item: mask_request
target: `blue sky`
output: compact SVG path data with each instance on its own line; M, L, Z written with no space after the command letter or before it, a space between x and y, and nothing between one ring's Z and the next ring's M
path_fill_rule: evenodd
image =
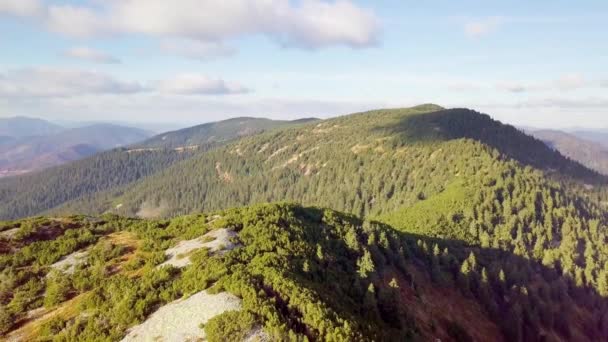
M193 0L92 0L88 1L0 0L0 116L26 115L55 120L197 123L244 115L278 118L325 117L381 107L398 107L430 102L449 107L470 107L512 124L548 127L608 127L608 1L411 1L235 0L215 1Z

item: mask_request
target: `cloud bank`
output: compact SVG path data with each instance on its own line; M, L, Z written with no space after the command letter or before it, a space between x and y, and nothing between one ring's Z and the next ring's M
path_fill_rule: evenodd
M34 68L27 68L12 70L0 74L0 97L9 98L33 98L56 97L65 97L95 94L130 94L144 91L146 89L142 85L136 82L129 82L118 80L108 75L96 72L59 68L38 67Z
M208 0L108 0L90 5L54 4L45 6L42 2L34 0L3 0L0 4L0 12L21 16L37 17L52 31L71 36L86 37L119 34L140 34L156 36L185 38L210 43L256 35L266 36L284 46L311 49L323 48L333 46L347 46L353 48L364 48L378 44L381 29L379 20L372 11L358 6L347 0L326 1L320 0L303 0L296 2L288 0L226 0L222 1Z
M74 69L43 67L10 70L0 74L0 98L9 99L29 99L74 97L94 95L124 95L142 93L173 94L186 95L221 95L242 94L251 91L240 84L197 74L183 74L160 81L135 82L120 80L104 73Z

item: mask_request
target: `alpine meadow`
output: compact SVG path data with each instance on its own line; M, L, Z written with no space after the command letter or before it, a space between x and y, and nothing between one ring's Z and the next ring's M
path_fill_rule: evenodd
M508 4L440 1L432 4L407 1L392 4L362 0L181 0L69 1L47 0L0 0L0 25L6 52L0 56L0 341L422 341L521 342L608 341L608 132L605 64L594 56L608 53L600 38L608 32L608 5L589 1L544 4L519 1Z

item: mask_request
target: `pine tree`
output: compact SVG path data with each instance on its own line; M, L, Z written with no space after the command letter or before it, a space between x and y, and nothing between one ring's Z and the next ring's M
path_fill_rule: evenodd
M361 278L366 278L370 275L368 274L375 272L375 267L374 262L369 251L370 250L365 249L363 255L357 262L358 269L358 273Z

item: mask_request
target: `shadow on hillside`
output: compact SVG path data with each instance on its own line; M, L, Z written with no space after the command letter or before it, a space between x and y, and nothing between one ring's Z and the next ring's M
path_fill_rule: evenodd
M409 246L415 246L412 253L422 267L426 269L435 283L445 286L454 286L466 297L473 298L480 303L490 317L501 329L507 341L553 341L558 336L563 340L575 340L604 341L608 339L608 298L601 296L594 287L578 283L569 276L563 276L561 267L550 268L538 262L499 249L468 246L460 241L438 239L407 233L401 233L402 237L409 242ZM435 254L437 250L441 251L439 256ZM448 252L446 257L444 251L446 247Z
M468 109L450 109L410 116L405 117L398 123L389 127L377 127L376 129L400 135L407 142L427 142L465 138L475 140L494 148L506 156L526 165L545 171L557 171L570 177L590 183L607 183L608 179L563 156L558 152L548 147L543 142L520 131L512 126L503 124L487 115Z
M559 266L552 268L544 266L538 262L502 250L466 245L459 241L439 239L395 231L392 227L378 222L370 223L380 228L375 235L384 230L395 232L402 242L397 246L393 241L386 249L380 248L381 240L377 235L372 244L364 227L359 236L359 244L371 252L375 267L373 276L352 280L352 276L360 272L360 255L355 254L344 239L325 240L323 248L328 254L323 265L313 266L307 281L313 290L344 317L369 317L370 310L377 311L369 305L367 288L370 282L376 286L374 303L387 329L406 329L412 306L408 303L394 304L399 301L399 297L385 297L392 290L389 281L395 277L406 281L398 283L400 290L412 293L429 293L428 287L403 264L417 265L416 269L424 274L434 286L445 289L441 294L459 293L465 298L478 302L488 318L496 324L506 341L554 341L558 340L577 341L604 341L608 339L608 299L600 295L595 288L582 284L577 284L575 280L563 275ZM427 316L438 329L448 327L449 340L465 341L479 340L478 322L464 322L464 316L446 325L439 322L447 316ZM322 228L322 210L313 208L308 208L298 212L297 216ZM309 242L319 244L320 228L310 228L304 239ZM344 305L344 293L361 301L356 305ZM365 225L358 219L351 219L354 226ZM285 276L300 279L301 275L290 273ZM426 298L428 304L441 298ZM422 307L426 306L425 299L418 298ZM452 303L467 303L455 299ZM459 308L451 307L445 310L452 311Z

